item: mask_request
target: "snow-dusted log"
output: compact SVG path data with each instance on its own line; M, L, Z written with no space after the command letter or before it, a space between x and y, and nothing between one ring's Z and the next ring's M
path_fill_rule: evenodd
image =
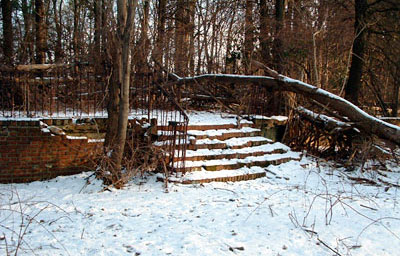
M303 107L297 107L296 110L300 115L304 117L313 122L315 122L321 124L328 132L337 131L342 131L352 129L352 125L346 122L344 122L340 121L328 116L318 113L316 113Z
M18 65L14 68L17 70L20 71L24 71L41 70L45 70L57 68L67 68L73 66L72 64L32 64L28 65Z
M275 71L264 66L263 68L270 76L252 76L221 74L208 74L191 77L177 77L176 83L180 84L187 83L210 82L216 83L241 84L257 83L274 91L288 91L300 94L305 96L327 106L327 108L337 111L341 115L347 117L354 126L365 132L376 135L381 138L388 140L400 145L400 127L385 122L368 114L350 102L334 94L306 83L293 79L287 77L279 74Z

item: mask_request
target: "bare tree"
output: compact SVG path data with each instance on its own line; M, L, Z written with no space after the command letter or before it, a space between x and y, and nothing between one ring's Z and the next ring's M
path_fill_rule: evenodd
M270 52L270 46L269 42L271 39L269 33L272 31L269 31L268 20L268 8L266 0L260 0L259 6L260 26L260 34L259 38L260 44L260 48L261 62L266 64L269 65L271 61Z
M345 88L345 98L349 100L355 104L359 104L359 94L361 86L361 81L363 69L365 47L366 43L366 25L367 27L366 18L368 6L367 0L355 0L355 19L354 24L355 38L353 43L352 52L352 58L350 70L348 79Z
M111 88L114 92L114 97L110 99L113 105L118 105L118 112L113 111L109 112L109 122L114 122L108 129L107 134L109 137L108 141L105 145L107 153L110 157L111 163L111 176L108 181L116 186L121 186L123 183L122 178L122 160L126 141L129 109L129 86L131 82L130 78L131 68L131 39L133 32L135 13L137 4L137 0L117 0L117 7L118 12L117 19L117 23L116 38L114 42L116 49L114 57L115 77L116 78ZM115 92L120 92L116 94Z
M38 64L42 64L46 63L47 38L47 32L45 18L46 13L46 9L43 0L35 0L35 13L36 45L36 63Z
M138 50L136 55L137 57L136 64L137 62L137 70L139 73L143 73L147 71L147 60L149 53L149 46L150 48L149 41L148 33L149 27L149 7L150 9L149 3L150 5L149 0L144 0L142 3L143 7L142 5L143 12L141 22L141 29L140 36L138 44Z
M250 65L254 49L255 32L255 28L253 18L254 14L253 13L253 0L246 0L245 17L245 24L244 45L244 49L243 54L244 66L245 74L249 74L249 73L251 69Z
M34 36L32 31L33 21L33 16L32 9L33 9L30 3L26 0L22 0L21 3L21 8L23 17L24 27L24 31L23 38L20 38L21 44L18 55L18 62L26 64L26 63L30 63L34 62Z
M157 35L154 49L153 56L157 61L159 63L163 66L163 60L165 44L165 36L166 16L166 0L160 0L156 2L158 2L157 11Z
M62 12L63 0L60 1L58 7L57 4L57 0L53 0L53 10L55 26L57 38L56 37L55 50L55 59L56 63L61 63L63 59L64 55L62 47L62 38L63 34L62 23Z
M93 4L94 22L94 53L96 59L96 63L100 65L101 62L99 58L102 54L102 35L103 30L102 28L103 22L102 17L103 19L103 11L102 1L100 0L94 0Z
M12 1L10 0L2 0L1 2L3 26L3 52L5 60L8 64L12 64L13 62L13 37L12 16Z
M188 49L189 45L188 28L188 23L190 19L187 8L189 1L187 0L176 0L175 23L175 54L174 58L175 62L175 72L180 75L187 74L188 64Z
M275 5L275 34L273 47L273 51L274 61L276 69L279 73L282 73L283 69L283 46L282 37L284 21L285 5L285 0L276 0Z

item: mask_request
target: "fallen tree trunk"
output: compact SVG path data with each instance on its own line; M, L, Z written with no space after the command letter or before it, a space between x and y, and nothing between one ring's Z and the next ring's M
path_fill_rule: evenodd
M322 114L314 112L303 107L297 107L295 110L297 114L290 122L290 128L286 133L288 146L298 149L305 149L312 154L331 159L348 159L353 154L354 150L359 144L360 138L362 138L364 134L360 133L359 129L353 127L351 123L347 122L343 122Z
M73 66L73 64L31 64L29 65L18 65L14 68L18 71L24 71L41 70L45 70L57 68L67 68Z
M325 105L329 109L336 111L341 115L346 116L354 126L367 133L376 135L381 138L392 142L400 146L400 127L391 124L383 121L368 114L350 102L334 94L306 83L293 79L287 77L279 74L275 71L263 66L264 70L271 76L249 76L225 74L208 74L191 77L179 77L175 75L177 84L206 82L234 84L243 84L256 83L266 87L273 91L288 91L303 95L320 103Z
M317 123L329 132L336 131L343 131L347 130L352 129L352 125L346 122L339 121L328 116L322 114L316 113L303 107L298 107L297 109L296 107L296 112L303 117L309 120L309 121Z

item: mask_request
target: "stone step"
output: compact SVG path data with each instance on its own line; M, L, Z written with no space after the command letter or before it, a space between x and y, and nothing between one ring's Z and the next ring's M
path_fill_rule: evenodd
M265 144L272 143L272 141L264 137L258 136L252 136L254 137L249 137L233 138L225 140L211 139L190 140L190 145L188 145L188 150L211 149L238 149L248 147L257 146Z
M204 168L206 171L210 171L231 170L238 169L247 166L247 167L256 166L265 167L272 164L276 165L287 162L293 160L300 160L300 153L290 151L285 153L266 154L259 156L249 156L242 159L238 158L230 159L210 160L206 161L185 161L185 168L180 167L175 170L178 172L200 171ZM176 161L174 166L182 166L182 163L180 161Z
M266 176L265 167L272 164L276 165L293 160L300 160L300 153L291 152L289 147L279 142L275 143L271 140L261 136L266 132L259 129L250 121L242 120L240 125L232 123L223 123L222 119L220 124L198 125L189 125L187 128L187 137L182 136L185 140L177 140L173 143L173 133L168 131L168 127L158 126L159 141L155 144L159 146L174 143L180 150L184 145L180 144L185 141L187 150L184 158L181 151L175 151L174 160L175 172L169 179L170 182L177 182L185 184L191 184L217 181L221 182L249 180ZM279 121L272 118L259 117L263 119L261 123L259 122L257 127L266 127L272 122L274 123ZM182 135L185 128L178 126L175 134ZM183 163L186 163L183 169Z
M168 178L168 182L187 184L196 184L214 182L231 182L251 180L267 176L264 168L255 166L249 168L245 167L235 170L224 170L211 172L204 170L196 172L189 172L184 174L178 173ZM157 177L160 180L164 180L165 178L162 174Z
M192 140L188 146L187 149L190 150L209 149L226 149L227 147L226 143L223 142L218 140L214 141L212 141L209 143L196 143L196 140Z
M185 141L188 150L211 149L238 149L242 148L262 145L272 143L272 140L266 138L261 136L252 136L254 137L249 137L231 138L226 140L210 139L199 139L201 140L194 139L190 139ZM163 141L157 141L153 144L157 147L161 147L167 145L169 145L174 142L170 140L165 140ZM182 147L183 140L177 139L175 142L176 147L180 150Z
M187 150L186 153L186 158L185 156L186 161L200 161L222 159L232 159L236 158L241 159L245 158L249 156L259 156L267 154L284 153L291 149L285 145L281 143L277 142L277 143L268 144L264 144L259 146L250 147L246 147L238 149L207 149L209 148L194 150ZM175 157L175 161L182 161L183 157Z

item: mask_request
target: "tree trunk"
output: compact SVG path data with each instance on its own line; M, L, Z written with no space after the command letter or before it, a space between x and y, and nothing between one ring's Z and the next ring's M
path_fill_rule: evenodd
M136 55L138 59L137 60L136 65L137 63L137 69L138 73L143 73L147 71L147 61L149 49L149 40L148 36L149 20L149 0L144 0L143 3L143 15L141 23L141 32L138 46L138 50Z
M363 69L364 59L364 55L366 43L366 18L368 5L367 0L355 0L355 20L354 24L355 34L355 38L353 42L352 51L352 57L350 69L348 79L345 86L345 98L353 103L357 105L358 104L360 88L361 88L361 81Z
M123 181L121 181L122 175L122 161L126 140L129 109L129 91L131 67L131 39L133 32L134 19L137 2L137 0L117 0L118 19L117 22L116 48L116 53L114 59L116 69L114 70L117 82L112 84L113 90L115 94L110 99L112 107L118 105L118 113L113 112L109 114L109 122L115 122L108 126L108 132L113 133L115 131L109 131L110 127L117 127L115 136L108 138L107 145L107 154L111 151L111 158L112 170L111 183L118 187L122 185Z
M396 64L394 80L395 82L393 88L393 92L392 109L392 113L391 113L393 117L397 117L398 115L399 102L400 84L400 59Z
M226 46L225 60L225 64L224 73L235 73L235 69L234 69L236 61L236 55L232 56L232 46L233 45L232 40L232 32L236 14L237 10L237 4L232 5L232 15L231 15L227 33L226 42L227 48Z
M158 2L157 15L157 36L155 45L155 49L153 51L153 56L157 62L161 64L163 67L163 60L165 44L164 41L165 34L166 14L166 0L159 0Z
M58 14L61 13L63 1L61 0L59 4L59 8L57 8L57 0L53 0L53 4L54 20L56 29L57 39L56 37L55 54L55 59L56 63L60 63L63 62L63 58L64 56L62 48L62 27L61 22L62 16Z
M115 60L113 64L113 69L110 80L109 92L109 96L107 106L108 119L107 120L107 131L105 136L104 147L104 151L107 155L111 151L113 146L116 142L117 133L118 127L118 117L120 101L120 86L118 70L120 63L116 63ZM116 58L114 55L113 57L114 61Z
M188 27L189 47L189 57L188 55L189 61L189 69L190 75L194 75L195 71L195 57L194 59L195 51L195 39L194 35L195 25L194 18L195 20L196 2L195 0L189 0L189 8L188 12L189 22Z
M244 49L243 54L244 64L244 68L245 74L249 74L251 70L251 61L254 49L254 36L255 30L253 18L253 0L246 0L245 19L245 28Z
M13 61L13 37L12 16L12 1L10 0L1 0L2 15L3 25L3 46L4 62L9 65L12 65Z
M273 45L273 58L275 69L280 73L284 72L283 71L283 49L282 34L284 17L285 7L285 0L276 0L275 5L275 35Z
M24 32L23 43L24 47L22 47L20 55L20 63L30 63L34 62L35 57L34 56L34 41L32 27L33 18L32 11L32 7L28 4L27 0L22 0L21 3L21 8L23 16L24 24Z
M102 26L103 24L102 19L103 15L102 2L101 0L94 0L93 4L94 20L94 56L95 60L94 61L96 64L98 68L102 62L101 58L102 54L101 42L102 40Z
M266 0L260 0L260 5L259 9L260 15L260 34L259 38L260 44L261 58L261 62L270 65L271 63L270 50L270 46L269 42L270 38L268 34L269 32L267 21L268 17L268 9L267 5Z
M80 56L80 34L79 30L80 12L80 4L78 0L74 0L73 3L73 9L74 7L73 14L74 12L73 21L73 37L72 41L73 47L74 58L73 58L75 62L79 62Z
M187 55L188 47L187 28L188 16L186 8L188 1L186 0L180 0L176 2L175 23L175 57L174 55L175 61L175 72L180 75L187 75L188 61Z
M36 63L38 64L42 64L46 63L47 35L47 31L45 21L45 6L43 0L35 0L35 14L36 36Z

